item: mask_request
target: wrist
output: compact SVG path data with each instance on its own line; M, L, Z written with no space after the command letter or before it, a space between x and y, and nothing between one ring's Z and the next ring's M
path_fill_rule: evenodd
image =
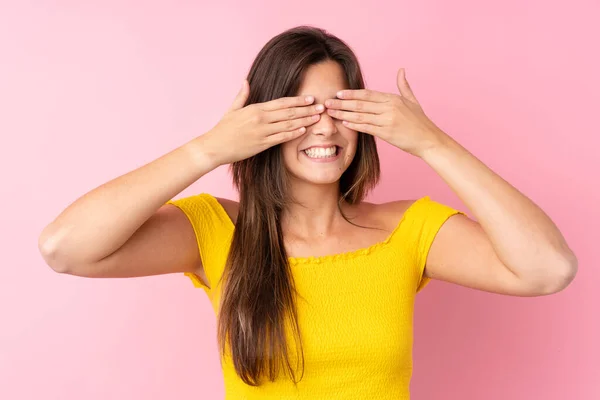
M429 163L442 154L450 150L459 144L448 135L441 130L432 135L434 140L427 144L418 154L419 158L420 158L427 163Z
M212 151L203 138L203 136L199 136L190 141L182 146L189 156L195 167L202 172L205 173L212 171L221 165L221 163L218 159L216 152Z

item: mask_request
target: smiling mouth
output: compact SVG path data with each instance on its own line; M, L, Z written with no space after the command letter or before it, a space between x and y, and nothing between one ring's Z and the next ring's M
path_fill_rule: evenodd
M330 147L325 148L321 147L317 148L318 147L313 147L308 149L302 150L309 158L316 159L322 159L333 158L337 156L341 150L341 147L334 145Z

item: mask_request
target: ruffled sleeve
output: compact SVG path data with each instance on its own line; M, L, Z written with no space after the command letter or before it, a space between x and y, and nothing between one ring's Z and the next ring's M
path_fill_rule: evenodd
M429 283L430 279L424 276L424 272L429 251L434 240L438 232L444 223L452 216L458 214L466 215L465 213L444 204L432 200L428 195L414 202L406 211L404 218L404 222L406 226L405 236L411 245L413 250L414 262L416 270L415 276L417 276L416 289L417 293Z
M176 206L184 212L193 227L202 264L210 286L206 286L196 274L189 272L184 273L192 282L194 286L205 290L209 295L219 280L224 269L232 237L234 226L228 215L216 198L209 194L202 193L187 197L171 200L166 203Z

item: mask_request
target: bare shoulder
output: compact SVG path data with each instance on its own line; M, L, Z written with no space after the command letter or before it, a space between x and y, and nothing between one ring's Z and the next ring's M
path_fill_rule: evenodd
M219 197L215 197L215 198L223 208L233 223L235 224L239 211L239 202L232 200L224 198Z
M362 202L350 208L350 216L356 216L356 221L360 220L365 223L370 224L375 224L382 227L393 229L402 217L404 213L416 200L412 199L406 200L398 200L382 203L378 203ZM219 197L215 198L235 225L239 211L239 202L230 199Z
M366 222L370 222L389 230L393 230L399 222L406 211L416 200L408 199L404 199L381 203L361 202L357 207L357 212L365 218Z
M398 200L377 204L372 204L377 208L378 212L384 215L401 217L404 213L417 199L404 199L402 200Z

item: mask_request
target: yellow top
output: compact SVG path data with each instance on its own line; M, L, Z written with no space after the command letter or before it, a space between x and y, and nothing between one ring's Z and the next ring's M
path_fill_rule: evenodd
M322 257L289 258L296 287L303 299L297 299L298 320L304 354L304 375L296 387L286 375L273 382L267 381L258 387L247 386L237 375L229 356L221 360L227 399L339 399L402 400L409 399L409 387L412 371L413 313L416 292L428 284L428 279L422 276L429 249L438 230L449 217L460 212L425 196L414 202L406 211L396 227L386 240L360 250ZM207 288L194 273L185 273L196 287L202 288L207 293L216 315L218 311L221 284L217 285L225 264L234 229L234 225L221 205L213 196L204 193L167 202L178 207L187 215L195 231L202 261L211 289ZM296 347L293 336L289 336L290 359L294 360Z

